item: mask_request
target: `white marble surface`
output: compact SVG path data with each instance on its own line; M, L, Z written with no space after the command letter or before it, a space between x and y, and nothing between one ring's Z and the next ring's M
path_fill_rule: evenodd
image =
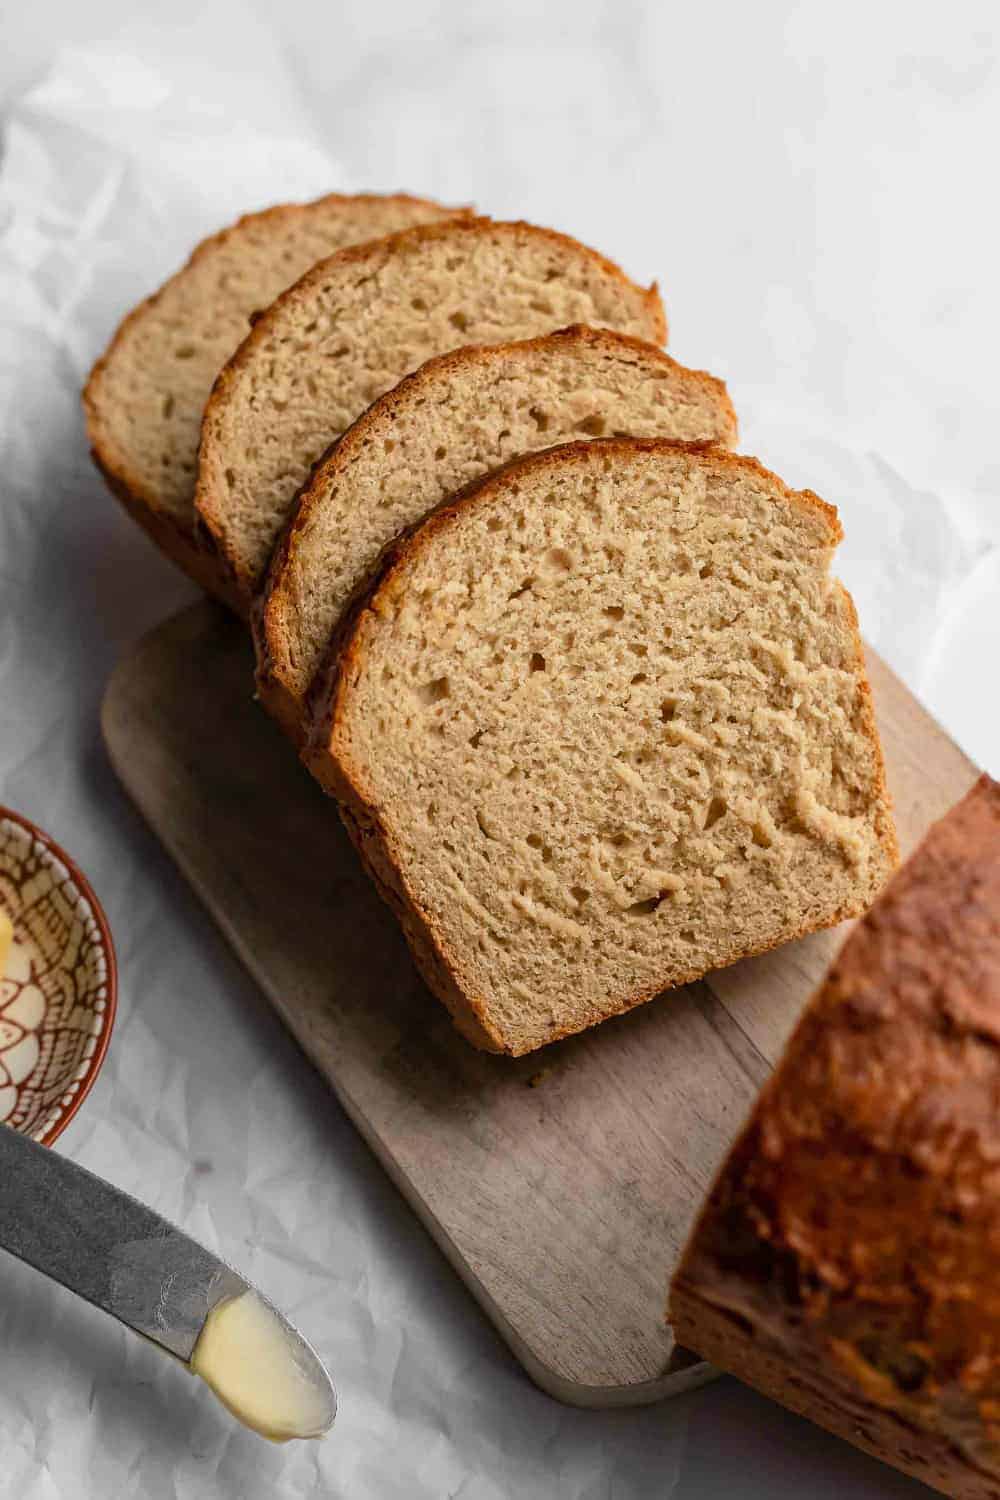
M997 8L991 3L790 4L508 3L170 4L168 24L149 6L39 2L4 14L0 82L5 117L0 216L0 799L38 819L80 859L108 909L122 968L120 1018L105 1074L59 1147L143 1198L245 1268L308 1332L336 1371L343 1414L327 1443L274 1449L239 1431L178 1368L12 1261L0 1257L0 1495L26 1500L353 1497L555 1497L580 1500L917 1496L920 1489L729 1381L647 1411L595 1414L563 1409L529 1385L263 1003L116 785L102 751L96 718L103 682L122 649L192 593L109 502L87 461L76 392L119 312L171 268L195 237L245 206L334 187L405 187L566 228L663 286L676 356L726 376L743 422L743 446L840 505L847 533L840 569L856 595L867 633L979 762L1000 772L996 660L1000 650L1000 459L997 455L998 228L994 177L1000 114Z

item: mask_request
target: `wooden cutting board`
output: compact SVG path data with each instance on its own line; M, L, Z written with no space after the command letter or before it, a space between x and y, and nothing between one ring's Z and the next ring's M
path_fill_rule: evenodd
M533 1379L561 1400L595 1408L649 1402L699 1383L714 1372L693 1355L676 1347L662 1318L667 1282L699 1202L802 1006L844 937L844 930L822 933L713 975L585 1034L516 1061L476 1052L460 1038L416 974L394 921L362 873L336 813L252 698L251 652L242 627L208 602L187 609L149 634L117 668L103 702L104 739L121 780L390 1175ZM971 785L976 770L881 661L868 656L903 852Z

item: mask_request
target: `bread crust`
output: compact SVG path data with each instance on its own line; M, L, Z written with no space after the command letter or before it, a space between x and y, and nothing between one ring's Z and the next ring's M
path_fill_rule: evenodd
M301 758L325 791L337 799L343 819L377 888L397 915L419 969L474 1045L519 1056L492 1027L483 998L462 983L460 967L432 913L427 911L408 882L397 850L366 782L365 768L352 757L345 727L348 694L364 663L366 628L382 610L401 570L439 534L459 522L472 506L488 503L495 491L526 472L574 463L611 463L618 457L663 453L708 456L721 468L766 479L793 503L823 519L833 547L842 537L838 511L810 491L793 491L754 458L735 454L715 444L660 439L610 438L561 445L517 458L472 482L387 546L369 577L360 584L331 639L326 660L310 692L310 727ZM877 761L876 794L885 811L877 830L889 869L899 862L889 798L855 613L852 627L864 694L863 709ZM651 1000L664 989L658 984L623 1000L613 1013L621 1014ZM803 930L814 931L860 915L864 907L858 902ZM781 945L786 939L764 942L740 955L747 958ZM705 977L701 969L676 978L671 988ZM547 1040L557 1041L579 1028L555 1029Z
M200 546L196 531L187 529L168 512L154 508L138 498L118 475L106 467L101 454L95 449L91 449L92 460L102 475L111 493L120 503L126 512L150 538L161 553L175 563L201 588L241 618L246 619L245 601L237 591L217 555Z
M318 460L289 515L277 544L262 592L253 611L253 632L257 663L256 682L261 702L295 743L303 743L305 703L291 676L288 581L301 539L339 471L345 470L368 440L374 428L402 405L419 401L427 388L445 376L487 367L514 354L546 350L555 340L568 346L603 350L619 358L630 349L645 362L652 360L683 377L691 386L699 386L718 407L725 424L725 443L736 442L737 417L724 382L706 372L685 369L660 348L628 334L576 324L552 333L496 345L468 345L432 358L375 401Z
M493 1052L504 1052L502 1040L490 1026L486 1017L469 1007L427 922L397 876L392 860L387 836L376 818L356 804L345 801L339 807L341 819L362 862L383 901L391 908L400 924L416 966L430 988L446 1006L457 1030L478 1049Z
M346 247L316 264L274 301L255 321L248 334L217 377L203 417L195 505L208 537L251 602L256 585L228 540L225 484L221 481L224 467L215 451L218 424L236 383L258 348L293 308L309 300L314 290L334 268L339 270L386 259L397 250L416 244L427 244L461 234L505 233L514 236L525 233L578 255L582 252L596 266L631 292L639 291L652 320L657 343L667 342L667 323L656 281L644 290L631 281L620 267L597 251L558 231L520 221L498 221L484 217L421 224L364 244Z
M998 1500L1000 1488L988 1474L969 1471L961 1480L961 1488L954 1488L955 1450L948 1437L918 1429L897 1413L849 1396L830 1384L828 1366L800 1353L792 1365L771 1344L759 1339L750 1340L731 1316L682 1287L678 1287L671 1298L670 1321L679 1346L698 1349L706 1361L724 1372L735 1374L757 1391L837 1437L843 1438L871 1457L888 1464L955 1500Z
M162 505L120 447L102 409L101 388L105 373L114 365L134 325L142 320L175 283L242 233L248 225L295 220L335 204L392 203L419 205L458 217L472 216L472 210L450 209L410 194L351 194L331 193L306 203L284 203L246 214L200 242L177 272L124 316L104 352L93 365L81 395L92 459L115 496L161 550L200 586L245 618L247 609L220 557L200 539L193 507L189 523Z
M1000 784L986 776L935 826L848 940L796 1029L780 1064L718 1176L674 1278L668 1314L682 1342L797 1411L956 1500L995 1500L1000 1494L1000 1184L997 1172L1000 1107Z

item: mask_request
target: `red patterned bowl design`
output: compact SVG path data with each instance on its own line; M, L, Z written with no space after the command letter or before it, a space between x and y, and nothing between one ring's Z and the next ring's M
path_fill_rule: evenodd
M67 1125L88 1092L103 1062L116 1010L116 965L111 937L104 914L87 880L68 856L36 826L13 811L0 806L0 905L14 924L13 944L0 983L0 1121L49 1145Z

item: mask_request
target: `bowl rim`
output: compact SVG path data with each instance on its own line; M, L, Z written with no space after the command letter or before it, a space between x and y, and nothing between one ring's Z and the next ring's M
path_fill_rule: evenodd
M30 818L0 803L0 820L7 820L19 825L51 855L66 867L79 892L93 913L104 953L106 969L106 996L102 1027L96 1038L95 1050L88 1061L86 1074L76 1079L80 1086L69 1104L63 1105L58 1116L41 1135L30 1137L50 1147L73 1120L90 1091L104 1063L117 1013L118 989L118 973L116 953L110 927L102 905L88 879L78 864L55 839Z

